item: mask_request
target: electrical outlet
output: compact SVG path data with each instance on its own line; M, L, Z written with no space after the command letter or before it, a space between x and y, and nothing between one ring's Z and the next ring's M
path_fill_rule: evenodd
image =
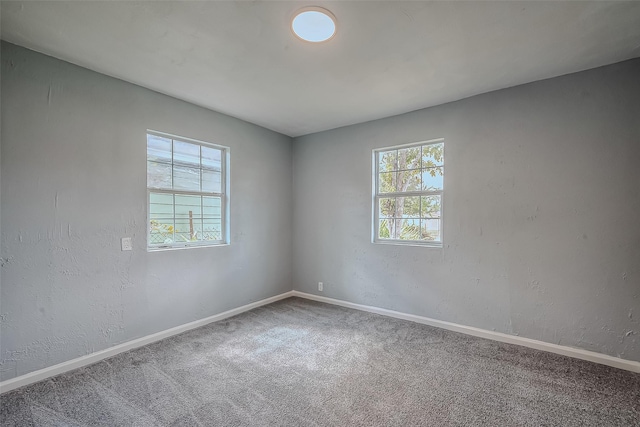
M125 237L121 239L121 250L124 251L131 251L132 249L132 238L130 237Z
M323 291L323 282L318 282L318 291Z

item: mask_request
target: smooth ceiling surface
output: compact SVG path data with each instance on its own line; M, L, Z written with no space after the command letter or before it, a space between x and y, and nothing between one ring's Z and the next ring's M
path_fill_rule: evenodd
M608 64L640 56L640 2L315 2L64 2L1 2L1 37L8 41L292 136L297 136L419 109L494 90ZM311 4L328 8L338 17L338 34L330 42L314 45L297 40L289 29L289 20L297 9Z

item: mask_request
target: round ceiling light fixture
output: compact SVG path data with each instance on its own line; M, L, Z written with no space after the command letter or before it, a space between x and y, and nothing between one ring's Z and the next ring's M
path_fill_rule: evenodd
M291 28L294 34L299 38L305 41L317 43L326 41L334 37L336 30L336 17L329 11L319 7L306 7L297 11L294 16L291 23Z

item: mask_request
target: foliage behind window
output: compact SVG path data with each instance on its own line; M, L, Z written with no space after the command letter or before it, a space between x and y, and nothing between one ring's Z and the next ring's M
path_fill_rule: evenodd
M403 243L410 242L425 244L440 244L442 240L442 201L444 174L444 141L438 141L416 144L394 148L385 148L374 151L374 161L376 166L374 208L374 240L379 242L383 241Z

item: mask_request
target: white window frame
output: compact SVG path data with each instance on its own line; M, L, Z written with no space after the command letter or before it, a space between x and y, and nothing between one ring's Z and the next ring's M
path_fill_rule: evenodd
M172 140L172 154L174 141L178 141L217 149L222 151L221 158L221 193L172 189L149 187L147 178L147 251L152 252L157 251L178 249L212 247L230 245L229 204L229 192L230 148L226 146L193 139L189 138L148 129L145 135L154 135ZM160 193L178 195L191 195L220 197L221 201L221 231L222 239L218 240L214 240L193 242L183 242L167 244L151 244L151 224L150 197L151 193ZM147 166L144 170L148 173ZM173 165L173 155L171 164Z
M429 191L425 190L421 191L415 191L379 193L379 153L394 150L415 147L421 147L427 145L443 144L443 167L446 160L444 138L438 138L430 140L397 145L379 148L372 150L372 156L373 160L372 167L373 173L372 190L372 243L411 246L442 248L444 240L444 183L442 190ZM440 241L417 240L383 239L378 237L380 220L379 209L380 198L423 196L429 196L433 195L440 195Z

